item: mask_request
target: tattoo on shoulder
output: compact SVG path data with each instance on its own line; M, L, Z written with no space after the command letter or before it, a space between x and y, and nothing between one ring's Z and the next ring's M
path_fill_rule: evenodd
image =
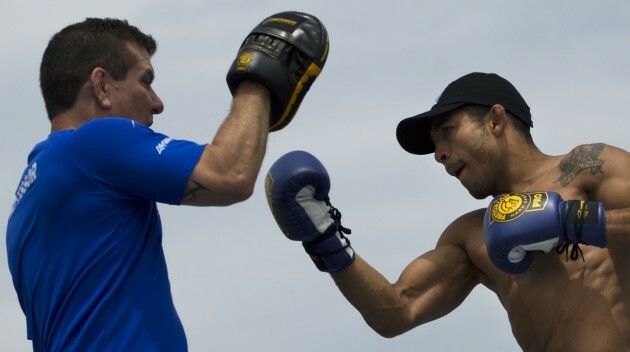
M198 182L194 180L191 180L192 183L194 183L194 187L189 184L185 191L182 201L183 202L192 201L196 199L199 192L208 190L207 188Z
M584 170L589 169L592 176L599 173L603 174L602 167L605 161L599 158L599 157L605 146L602 142L597 144L583 145L575 148L561 161L560 165L561 175L558 179L554 181L560 183L564 188L568 185Z

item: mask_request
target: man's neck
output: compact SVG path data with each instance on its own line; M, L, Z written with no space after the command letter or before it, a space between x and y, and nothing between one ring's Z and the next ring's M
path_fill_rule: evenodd
M517 155L513 155L509 158L510 162L508 166L506 181L502 187L504 192L522 192L531 191L535 188L542 178L554 169L552 166L554 157L540 152L536 147L521 149Z

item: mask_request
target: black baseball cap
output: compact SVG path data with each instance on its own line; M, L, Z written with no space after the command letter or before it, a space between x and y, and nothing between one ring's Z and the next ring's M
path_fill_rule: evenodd
M510 113L525 123L528 127L533 127L530 110L528 105L513 85L505 79L494 73L485 73L475 72L466 75L454 81L447 86L433 107L428 111L402 120L398 125L396 133L399 144L409 153L421 155L428 154L435 152L435 146L430 136L431 118L442 115L466 105L474 105L491 106L495 104L500 104Z

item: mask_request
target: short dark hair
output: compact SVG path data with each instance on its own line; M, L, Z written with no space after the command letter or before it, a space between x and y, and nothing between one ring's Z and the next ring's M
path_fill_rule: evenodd
M491 108L490 106L478 105L474 104L470 104L462 107L455 111L465 111L471 118L475 123L481 124L485 116L490 112ZM512 113L507 112L508 117L512 122L517 131L521 133L530 144L534 145L533 139L531 135L531 131L530 127L525 122L511 114Z
M67 26L53 36L44 52L40 68L40 86L49 119L70 109L76 101L80 89L94 68L101 67L110 73L116 81L124 79L128 71L136 62L135 58L126 47L126 43L133 42L142 46L151 57L157 49L156 41L149 35L143 33L136 27L131 25L125 20L106 18L88 18L84 21Z

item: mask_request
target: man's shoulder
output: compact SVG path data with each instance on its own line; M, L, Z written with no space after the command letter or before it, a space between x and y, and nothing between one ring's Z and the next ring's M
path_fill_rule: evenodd
M104 117L91 120L85 123L79 127L78 131L111 130L130 129L149 130L149 128L133 120L125 118L115 117Z
M485 286L491 287L490 283L492 282L488 273L499 269L494 268L487 254L485 243L483 225L486 208L481 208L476 210L471 211L460 216L450 223L439 238L436 248L457 248L468 257L469 262L479 275L478 278Z
M557 181L565 187L575 180L581 179L583 183L589 184L593 182L598 183L603 181L610 176L614 176L617 174L627 175L627 171L630 171L630 153L620 148L610 145L602 143L594 143L590 144L583 144L575 147L570 152L563 156L559 164L561 176Z
M73 143L94 145L103 144L111 145L115 140L116 144L125 145L142 140L142 136L152 136L157 134L151 129L135 121L126 118L110 117L105 117L88 121L79 127L72 135L72 139Z
M447 226L440 238L440 243L445 243L466 247L466 243L470 241L483 241L483 226L484 216L486 209L481 207L480 209L474 210L464 214L458 217Z
M604 143L589 143L579 145L573 148L567 153L562 156L562 162L564 167L579 165L590 162L594 160L600 160L608 156L629 156L629 152L619 147Z
M563 177L575 175L575 184L585 191L588 199L604 202L607 209L627 208L630 204L630 195L627 191L630 187L630 153L624 149L603 143L597 143L578 146L562 160L561 169Z
M483 228L483 219L486 209L487 208L480 208L461 215L457 218L451 223L452 226L477 227Z

